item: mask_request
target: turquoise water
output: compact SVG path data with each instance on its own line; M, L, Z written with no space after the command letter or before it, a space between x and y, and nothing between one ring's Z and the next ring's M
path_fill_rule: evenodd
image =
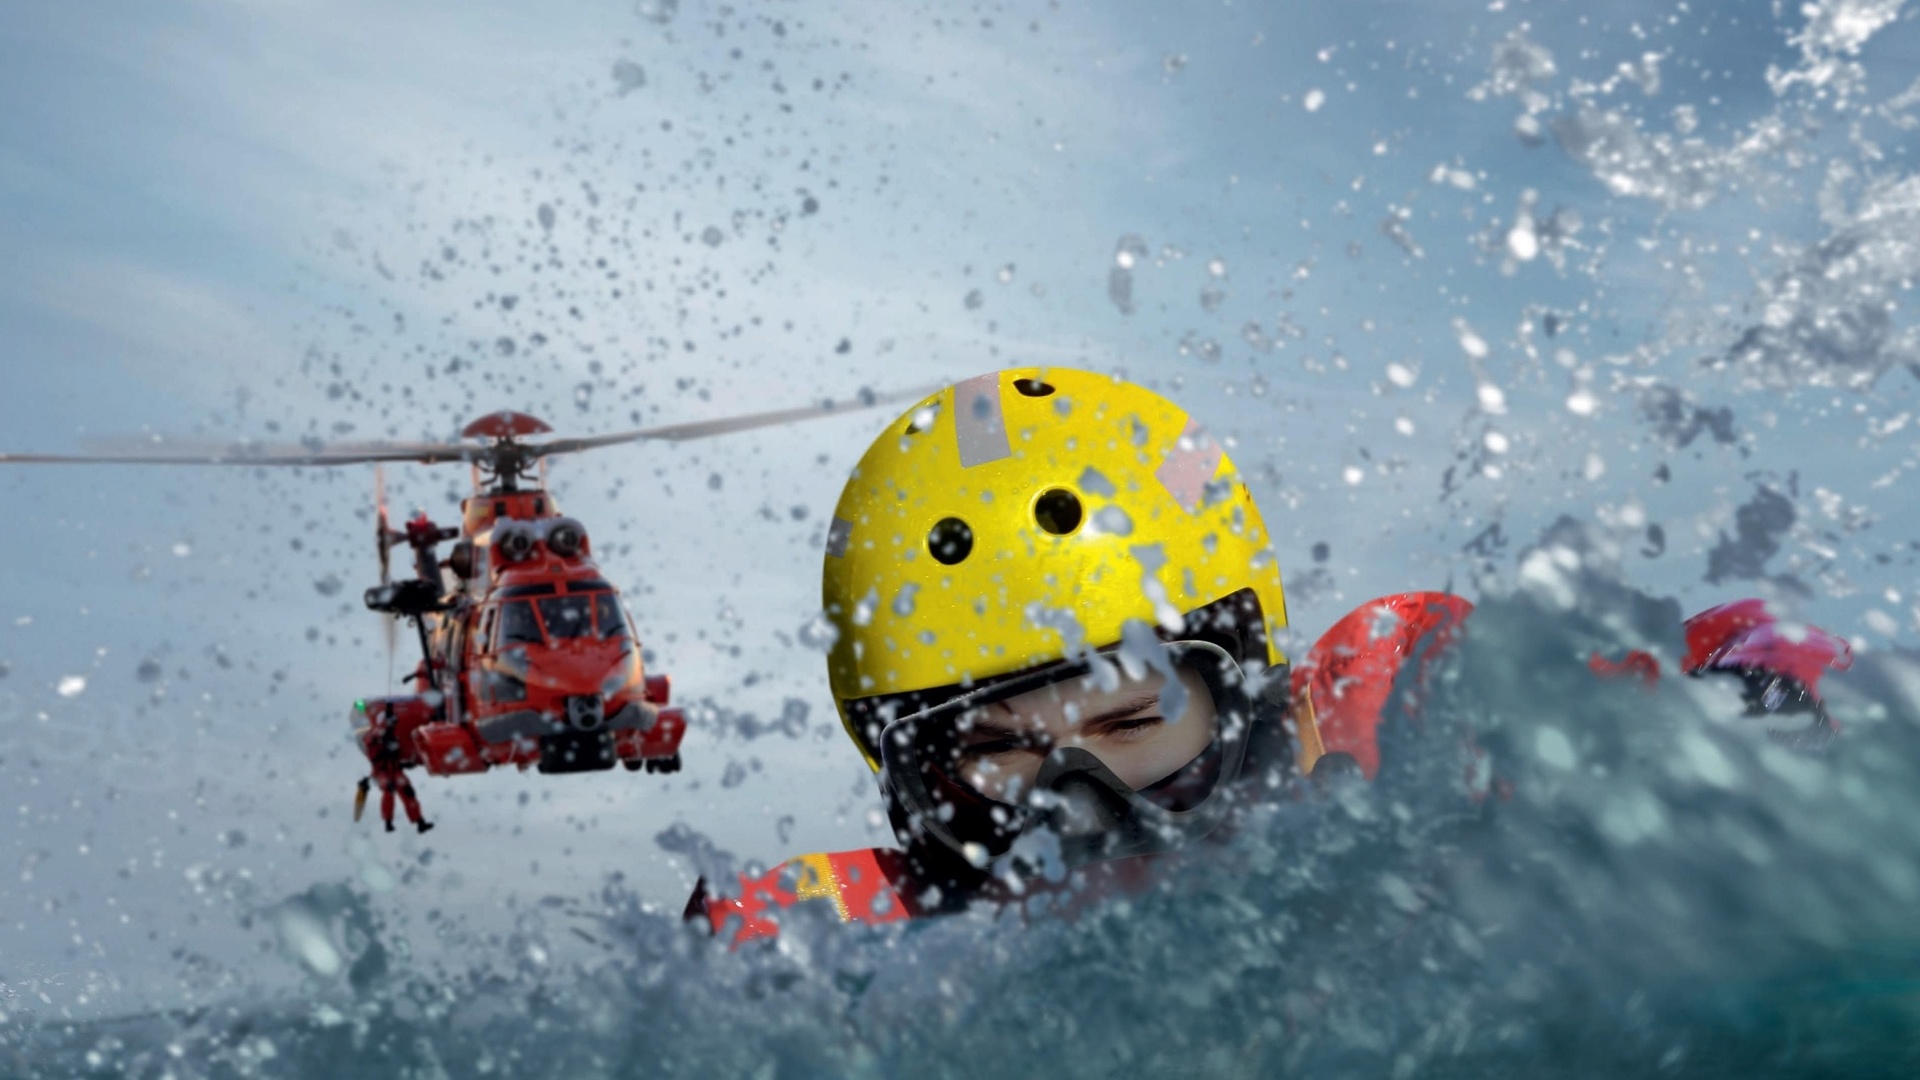
M288 900L341 950L338 970L310 978L310 997L261 1001L240 993L207 1008L69 1026L17 1010L0 1030L0 1074L43 1076L1341 1076L1896 1076L1920 1069L1920 927L1912 917L1920 881L1920 730L1898 658L1874 657L1832 694L1849 731L1823 760L1778 750L1708 684L1670 680L1651 694L1630 683L1597 683L1582 662L1591 648L1644 644L1664 605L1624 589L1588 587L1570 609L1524 595L1483 603L1466 642L1425 689L1402 685L1385 735L1387 764L1379 781L1269 808L1231 839L1165 866L1164 884L1142 895L1090 905L1070 919L984 912L890 928L845 927L798 914L777 946L728 951L613 882L569 913L578 934L594 944L586 960L533 966L511 940L475 947L467 967L417 971L352 886L322 887ZM1511 794L1475 801L1465 789L1475 761Z

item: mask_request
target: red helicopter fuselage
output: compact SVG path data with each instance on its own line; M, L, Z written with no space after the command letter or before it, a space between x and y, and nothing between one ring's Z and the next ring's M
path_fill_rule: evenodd
M537 489L480 492L462 501L462 521L450 558L441 563L432 556L432 540L456 535L420 518L408 524L407 540L430 554L419 560L421 574L431 565L440 581L419 577L368 592L368 606L416 619L425 658L413 675L416 693L357 701L353 717L362 747L371 760L382 747L397 744L404 766L417 764L436 776L483 772L497 765L534 766L548 774L606 769L619 762L632 769L675 772L686 721L678 709L666 708L670 687L665 675L647 676L634 630L618 594L592 559L590 542L581 523L560 514L549 493Z

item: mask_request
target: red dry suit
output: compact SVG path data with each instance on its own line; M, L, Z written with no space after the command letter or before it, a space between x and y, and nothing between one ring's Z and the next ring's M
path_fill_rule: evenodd
M371 729L363 736L364 748L371 765L370 780L379 786L381 793L381 815L387 831L393 831L394 807L396 794L404 807L408 819L422 833L432 829L432 823L424 820L414 789L405 774L405 762L392 725L385 722Z
M1370 780L1380 766L1378 728L1398 674L1408 664L1431 665L1456 637L1473 604L1462 598L1439 592L1413 592L1382 597L1357 607L1333 625L1289 672L1293 724L1298 736L1294 763L1305 774L1327 757L1346 757ZM712 896L702 878L685 910L688 920L705 918L716 935L731 931L734 944L778 936L780 912L808 899L828 901L842 922L884 923L951 910L955 899L928 892L902 850L870 848L796 857L755 878L741 873L736 897ZM1743 600L1701 612L1685 623L1687 650L1680 667L1690 676L1723 670L1778 689L1782 682L1815 706L1821 723L1827 723L1817 695L1818 678L1827 670L1848 668L1852 657L1845 641L1812 627L1788 628L1778 623L1761 600ZM1661 669L1652 655L1635 650L1619 661L1594 655L1589 666L1599 675L1636 675L1652 683ZM1098 867L1123 888L1148 858Z

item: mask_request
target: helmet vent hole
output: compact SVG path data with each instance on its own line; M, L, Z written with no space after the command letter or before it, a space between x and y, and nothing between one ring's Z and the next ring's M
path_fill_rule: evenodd
M1034 503L1034 517L1041 530L1054 535L1066 535L1075 531L1083 520L1083 510L1081 502L1074 493L1065 489L1056 488L1044 492Z
M1037 379L1022 378L1014 380L1013 386L1023 396L1034 397L1045 397L1054 394L1055 388L1050 384Z
M956 565L967 558L973 547L973 533L968 524L959 518L949 517L938 521L929 532L927 540L929 552L935 560L945 565Z

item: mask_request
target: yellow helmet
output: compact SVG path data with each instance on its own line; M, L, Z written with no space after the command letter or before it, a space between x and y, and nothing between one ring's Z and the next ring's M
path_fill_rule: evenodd
M1192 623L1231 609L1244 665L1272 667L1285 663L1275 643L1286 620L1282 580L1261 515L1220 444L1176 405L1149 390L1103 375L1055 367L990 372L958 383L917 404L888 426L861 459L840 497L829 531L823 578L823 607L837 634L828 659L832 691L849 734L877 770L879 729L915 697L929 702L973 684L1118 642L1125 624L1136 619L1170 634L1194 636Z

